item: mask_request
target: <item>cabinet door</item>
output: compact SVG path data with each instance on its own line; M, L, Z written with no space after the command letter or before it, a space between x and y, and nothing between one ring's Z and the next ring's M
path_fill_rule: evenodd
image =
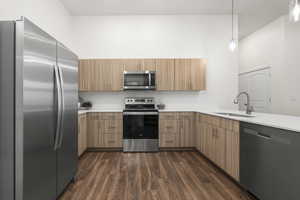
M122 59L122 61L124 64L124 70L127 71L143 71L143 59Z
M195 131L194 129L195 137L195 144L196 142L195 146L197 150L201 152L201 137L203 136L201 136L203 133L201 121L201 115L197 113L195 115Z
M201 59L175 59L175 90L191 91L193 90L197 91L206 89L205 88L205 72L206 64L205 60Z
M207 60L205 59L190 59L191 61L190 65L191 69L191 73L190 77L191 83L191 90L198 91L207 89L206 88L206 70Z
M99 140L99 126L100 118L101 114L97 113L89 113L88 116L88 132L87 136L88 140L88 147L91 148L95 148L100 147Z
M156 61L157 79L157 90L164 91L170 91L174 90L174 82L175 70L175 66L174 59L157 59Z
M91 81L91 75L90 71L92 70L92 67L89 61L90 60L80 60L79 65L79 90L82 91L87 91L91 90L91 84L90 79Z
M82 140L82 136L83 132L82 134L83 129L83 125L82 120L83 116L81 115L79 115L78 124L78 156L79 156L81 155L83 151L82 148L83 150L82 143L83 145Z
M88 115L84 114L82 124L83 122L83 129L82 144L83 151L84 153L87 149L87 116Z
M226 135L226 172L238 181L239 181L239 168L240 160L240 136L239 131L227 130Z
M186 90L190 90L192 89L191 78L191 59L175 59L175 90L182 90L182 91Z
M194 145L194 131L193 127L194 127L193 113L179 113L179 121L180 147L193 147Z
M110 62L110 69L111 67L110 75L109 75L111 78L111 85L110 89L113 91L123 91L123 79L124 65L120 59L112 59Z
M213 156L215 164L217 164L220 168L225 169L226 157L226 130L222 128L214 128L214 146L213 150L214 152L214 156Z
M143 59L143 70L148 71L146 70L151 71L156 71L156 59Z

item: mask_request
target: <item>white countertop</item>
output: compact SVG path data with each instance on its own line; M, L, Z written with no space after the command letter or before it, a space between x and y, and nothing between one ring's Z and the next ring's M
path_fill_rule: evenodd
M259 113L254 112L252 115L256 117L247 118L245 117L235 117L216 114L218 112L228 112L232 113L245 114L245 111L220 110L214 110L190 109L166 109L164 110L160 110L160 112L197 112L205 114L212 115L229 119L245 122L262 125L267 126L298 132L300 133L300 117L299 117L284 115L273 114ZM78 111L78 114L82 114L92 112L122 112L122 110L113 109L109 110L97 109L91 109L89 110L84 110Z

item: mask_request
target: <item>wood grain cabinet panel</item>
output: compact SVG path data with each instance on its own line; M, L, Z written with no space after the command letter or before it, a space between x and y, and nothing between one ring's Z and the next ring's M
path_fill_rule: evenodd
M240 150L239 141L239 122L237 121L227 119L203 114L198 114L198 119L196 120L197 126L196 124L197 129L196 134L201 134L198 137L200 141L196 140L198 145L197 149L217 165L238 181L239 179L239 148Z
M88 148L98 148L100 146L99 143L99 133L100 135L99 126L99 121L101 116L100 113L88 113L88 118L87 116L88 122L88 131L87 135L88 139Z
M175 75L175 64L174 59L157 59L156 62L156 76L157 90L162 91L170 91L174 90L174 86L175 80L174 81Z
M225 169L226 155L226 130L221 128L214 128L213 142L213 159L214 161L220 168Z
M88 131L89 129L88 136L88 140L89 148L121 148L122 146L123 123L122 118L122 114L120 113L89 113L89 121L88 126L89 124Z
M146 71L156 71L156 59L143 59L143 70Z
M80 156L86 151L87 147L87 115L85 114L81 114L80 116L79 114L78 127L78 156Z
M175 59L175 90L186 91L193 91L205 90L205 77L206 61L203 59Z
M159 120L159 143L160 147L180 147L180 139L178 129L178 122L177 113L160 113Z
M122 59L122 61L124 64L124 71L143 71L143 59Z
M238 129L235 129L231 130L226 130L226 172L238 181L239 181L239 177L240 159L240 136L239 131ZM238 123L240 122L237 121L233 122L235 125L240 124Z
M194 114L191 112L187 112L189 113L179 113L178 116L179 131L180 139L180 147L194 147Z
M84 59L80 60L79 71L79 87L80 91L123 91L123 71L143 71L147 70L156 72L157 91L172 91L176 90L189 91L197 91L205 89L205 79L206 59L152 59Z
M85 60L80 60L79 73L79 87L80 91L119 91L123 90L123 77L124 65L120 59L89 59Z

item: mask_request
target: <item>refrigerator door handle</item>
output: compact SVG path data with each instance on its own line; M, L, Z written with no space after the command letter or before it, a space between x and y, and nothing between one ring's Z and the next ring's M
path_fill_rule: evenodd
M62 114L61 116L62 110L62 103L61 92L61 88L59 72L58 68L55 64L54 67L54 71L55 77L54 75L56 88L57 102L57 113L56 128L55 135L54 150L57 150L59 145L60 132L61 126L61 122Z
M57 66L59 74L60 81L61 99L61 114L60 131L59 131L60 133L58 147L59 148L61 148L63 141L63 131L64 133L63 129L64 123L65 107L64 89L64 83L62 71L60 66Z

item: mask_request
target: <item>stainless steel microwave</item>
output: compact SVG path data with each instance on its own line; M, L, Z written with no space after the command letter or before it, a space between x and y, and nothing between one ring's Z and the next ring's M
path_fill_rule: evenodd
M123 89L126 90L155 90L156 88L156 72L154 71L139 71L135 72L131 71L124 71L124 85Z

